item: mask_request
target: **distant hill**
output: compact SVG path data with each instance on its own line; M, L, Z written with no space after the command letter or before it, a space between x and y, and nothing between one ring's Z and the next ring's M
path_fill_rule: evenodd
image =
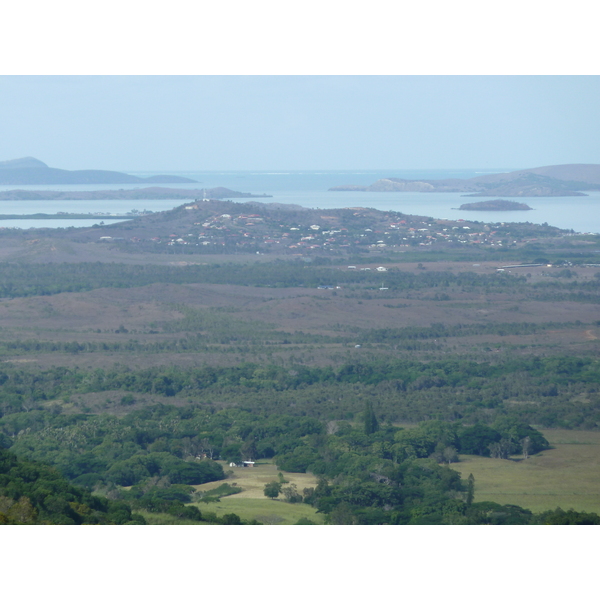
M49 167L41 161L32 157L16 159L0 162L0 185L7 185L86 184L117 184L140 183L198 183L194 180L177 176L161 175L144 178L119 172L102 170L83 170L71 171Z
M0 169L9 169L32 168L48 168L48 165L39 160L32 157L24 157L24 158L8 160L6 161L0 161Z
M486 175L475 178L471 181L487 182L506 181L519 178L523 175L531 173L531 174L543 176L562 181L595 184L600 184L600 165L594 164L566 164L564 165L559 165L540 167L500 174Z
M508 244L507 240L521 241L532 238L558 237L563 233L557 228L526 223L510 224L510 239L505 228L500 232L486 224L462 219L453 220L439 219L360 207L321 210L277 203L265 203L253 200L248 202L198 199L167 211L133 216L130 220L85 228L32 230L8 234L23 237L31 237L31 251L46 257L48 252L44 244L37 246L40 235L85 244L111 245L119 252L153 254L185 255L190 254L221 254L225 255L256 254L307 258L379 255L419 249L464 248L466 244L493 248L500 242ZM85 252L96 253L90 245Z
M474 197L496 196L515 197L540 197L585 196L582 190L600 190L600 165L573 164L575 165L560 165L534 168L506 173L493 174L467 179L424 180L420 181L391 178L381 179L368 186L344 185L333 187L329 191L406 192L463 192Z

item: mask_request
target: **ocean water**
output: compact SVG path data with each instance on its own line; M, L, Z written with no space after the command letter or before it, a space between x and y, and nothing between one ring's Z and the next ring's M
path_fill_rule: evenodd
M417 179L467 178L483 174L512 171L518 168L493 170L486 169L421 171L393 170L310 171L203 171L168 173L192 178L199 183L189 184L164 184L160 186L182 189L196 189L220 187L257 194L265 193L273 197L258 201L295 204L309 208L340 208L360 206L439 218L458 219L489 222L519 222L544 223L573 231L600 234L600 192L589 192L589 196L556 198L527 198L521 199L535 210L502 212L455 211L461 204L481 200L467 198L457 193L407 193L327 192L328 188L345 184L368 185L381 178L390 177ZM24 214L69 212L74 213L103 213L123 215L134 209L157 211L168 210L183 203L181 199L168 200L140 200L0 201L0 214ZM142 184L109 185L0 186L0 191L14 189L72 191L76 190L139 189L150 186ZM68 221L68 226L59 220L45 221L23 220L22 225L13 220L0 221L0 227L42 227L91 226L95 221ZM131 172L141 177L159 174L155 172Z

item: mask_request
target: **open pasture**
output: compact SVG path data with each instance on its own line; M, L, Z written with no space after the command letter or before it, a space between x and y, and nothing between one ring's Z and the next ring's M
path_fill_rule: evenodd
M552 445L551 449L523 460L521 456L515 456L510 460L503 460L461 455L459 463L451 466L466 479L471 472L475 478L475 501L491 501L503 504L515 504L536 512L561 508L565 510L572 508L579 511L600 512L600 431L541 430Z
M226 481L230 484L236 484L244 490L238 494L221 498L220 502L210 503L197 503L198 508L203 512L214 512L221 518L224 514L233 513L237 514L244 520L250 520L255 519L266 524L295 524L300 518L305 517L318 524L323 524L323 515L317 513L315 509L309 505L301 503L290 504L282 500L282 496L274 500L265 497L263 492L265 484L278 479L278 469L275 465L267 461L258 461L254 468L231 468L225 463L221 462L226 472L234 471ZM304 488L317 486L317 480L314 475L306 473L283 473L284 478L290 482L284 486L295 483L300 494ZM198 491L207 491L222 485L222 480L205 484L194 486Z

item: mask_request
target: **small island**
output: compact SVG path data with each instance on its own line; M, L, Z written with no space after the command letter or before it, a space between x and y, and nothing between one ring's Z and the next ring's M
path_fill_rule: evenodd
M534 210L526 204L507 200L498 199L494 200L463 204L458 210L476 211L513 211Z

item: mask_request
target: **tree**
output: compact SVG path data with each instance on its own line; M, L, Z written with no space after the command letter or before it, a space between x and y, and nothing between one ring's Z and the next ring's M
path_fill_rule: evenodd
M220 521L222 523L220 524L229 525L239 525L241 524L241 520L239 516L237 514L233 513L224 514Z
M475 479L471 472L467 480L467 492L466 503L469 508L472 504L474 499Z
M531 437L527 436L521 440L523 455L523 459L528 459L529 455L529 451L531 446Z
M353 513L351 505L346 502L341 502L327 515L326 520L327 524L336 525L353 525L357 524L357 520Z
M301 494L297 490L296 484L292 484L287 487L282 488L282 492L285 498L286 502L293 503L297 503L302 502L303 498Z
M281 491L282 484L277 481L273 481L268 483L264 487L264 495L269 498L276 499L279 495Z
M210 439L205 437L200 442L198 445L198 449L206 454L209 459L213 460L214 458L215 451L215 447Z
M242 445L240 450L242 457L246 460L253 460L258 454L255 441L252 437Z
M363 415L364 433L369 436L379 430L379 425L371 403L370 401L367 401L365 405L365 410Z
M459 429L458 434L461 453L485 456L489 456L490 452L489 445L500 441L501 435L495 430L486 425L477 423L476 425Z
M429 456L437 462L450 464L459 461L458 453L455 447L451 444L447 443L447 441L439 440L435 447L435 451ZM437 433L436 437L441 434ZM439 437L447 437L442 435ZM422 426L420 429L424 429ZM433 433L432 431L427 433Z
M514 450L514 445L511 439L507 438L503 438L498 442L496 442L489 445L490 454L492 458L508 459Z
M444 448L443 452L443 456L444 462L451 463L458 462L459 458L456 449L450 446L448 446Z
M554 525L600 525L600 516L595 513L578 512L572 509L565 511L559 508L558 508L553 511L547 511L540 516L540 520L545 524Z

